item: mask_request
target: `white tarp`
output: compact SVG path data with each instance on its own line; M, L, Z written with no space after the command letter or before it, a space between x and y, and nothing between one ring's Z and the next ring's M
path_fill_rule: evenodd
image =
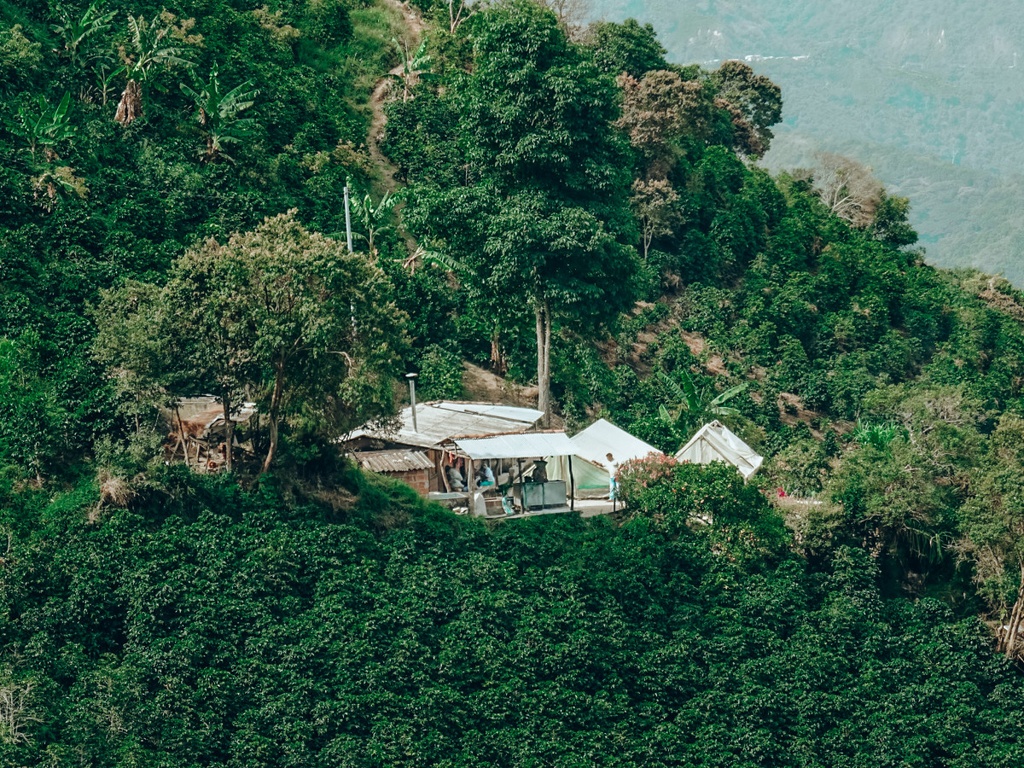
M573 444L564 432L536 432L534 433L509 434L480 438L455 438L453 441L461 453L474 460L495 459L511 459L571 455L574 451Z
M600 419L570 439L574 447L573 456L573 478L578 492L599 491L606 495L609 489L610 472L628 461L645 457L652 453L661 455L661 451L605 420ZM548 465L548 478L569 481L568 462L566 458L550 457ZM614 458L610 463L607 457L609 453Z
M606 470L610 463L621 465L628 461L645 457L652 453L660 455L663 453L652 446L604 419L600 419L571 438L575 451L574 455ZM609 462L607 458L608 454L612 455L613 461Z
M716 420L702 427L687 444L674 455L677 460L698 464L706 464L716 461L723 461L736 467L746 481L754 475L763 462L763 458L726 427Z

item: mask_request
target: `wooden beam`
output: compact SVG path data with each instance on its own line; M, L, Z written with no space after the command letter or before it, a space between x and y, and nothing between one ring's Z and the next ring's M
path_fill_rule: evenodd
M572 456L568 455L568 467L570 482L570 510L575 511L574 501L575 499L575 487L573 469Z

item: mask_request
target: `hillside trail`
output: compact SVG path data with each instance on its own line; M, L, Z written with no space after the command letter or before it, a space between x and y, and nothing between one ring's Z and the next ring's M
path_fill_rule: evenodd
M395 179L396 168L381 152L379 144L386 122L384 110L385 103L393 82L389 75L402 75L403 65L399 64L377 82L371 94L370 103L372 114L367 140L367 148L371 159L375 166L380 169L383 191L394 192L399 184ZM383 0L384 4L398 11L403 18L405 29L403 40L410 51L415 51L421 43L427 28L419 12L408 3L397 0ZM402 229L402 233L408 244L412 240Z

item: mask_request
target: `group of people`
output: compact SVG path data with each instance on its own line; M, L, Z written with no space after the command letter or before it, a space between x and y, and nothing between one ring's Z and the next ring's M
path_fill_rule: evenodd
M464 492L469 490L466 477L465 462L463 458L458 458L445 467L445 474L451 491ZM477 467L474 478L474 489L480 489L496 486L496 477L489 461L484 461ZM541 458L533 461L532 474L524 473L524 478L533 483L544 483L548 482L547 469L547 462ZM516 479L516 473L514 465L508 472L508 479L502 489L504 494Z
M464 460L459 458L456 462L447 466L446 475L451 491L468 491ZM474 488L495 487L496 481L494 473L488 462L483 462L476 471L474 479Z

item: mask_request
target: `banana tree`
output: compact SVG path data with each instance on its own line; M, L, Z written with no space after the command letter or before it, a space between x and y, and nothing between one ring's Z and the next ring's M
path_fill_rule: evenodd
M389 73L389 77L401 85L403 92L403 102L408 101L412 96L412 89L417 81L427 81L435 77L428 71L433 61L432 56L427 53L428 40L425 36L415 52L410 53L407 41L399 42L396 38L392 38L392 42L399 51L402 58L401 73Z
M149 22L141 15L137 17L128 16L131 52L123 54L124 64L120 71L124 73L128 79L115 115L115 121L126 126L143 114L142 92L141 83L147 81L152 70L159 65L169 67L175 65L190 65L185 49L167 43L166 38L172 32L172 27L166 24L162 25L160 16L156 16Z
M659 372L659 380L663 383L674 403L670 409L663 404L659 406L659 417L667 424L685 433L691 431L708 417L737 417L742 415L738 409L724 405L747 389L749 385L745 382L729 388L715 396L710 398L712 392L706 389L698 390L689 372L681 370L678 381L663 372Z
M204 161L213 162L219 159L234 161L224 150L225 145L238 144L255 123L252 119L239 116L253 106L260 91L252 88L254 82L248 81L224 93L218 78L218 70L214 66L208 82L199 84L198 90L183 83L179 86L183 92L192 98L197 108L199 124L207 134L205 151L201 153Z
M70 121L69 111L70 105L70 93L66 92L57 107L52 107L43 96L38 96L35 109L20 108L19 113L19 132L28 142L33 163L36 159L36 153L41 147L48 156L55 156L54 147L59 143L74 136L75 130Z
M117 14L117 10L106 12L102 10L104 3L100 0L91 4L80 17L72 17L65 11L60 11L62 24L52 26L53 31L64 40L64 46L61 52L66 54L74 65L82 65L86 58L84 54L84 44L93 36L110 29L113 20Z
M365 241L370 255L375 258L377 254L375 239L383 232L392 228L391 217L393 209L402 199L401 193L385 192L381 199L375 204L369 192L361 198L355 196L352 201L352 207L357 219L362 225L363 230L366 234L357 233L356 236Z

